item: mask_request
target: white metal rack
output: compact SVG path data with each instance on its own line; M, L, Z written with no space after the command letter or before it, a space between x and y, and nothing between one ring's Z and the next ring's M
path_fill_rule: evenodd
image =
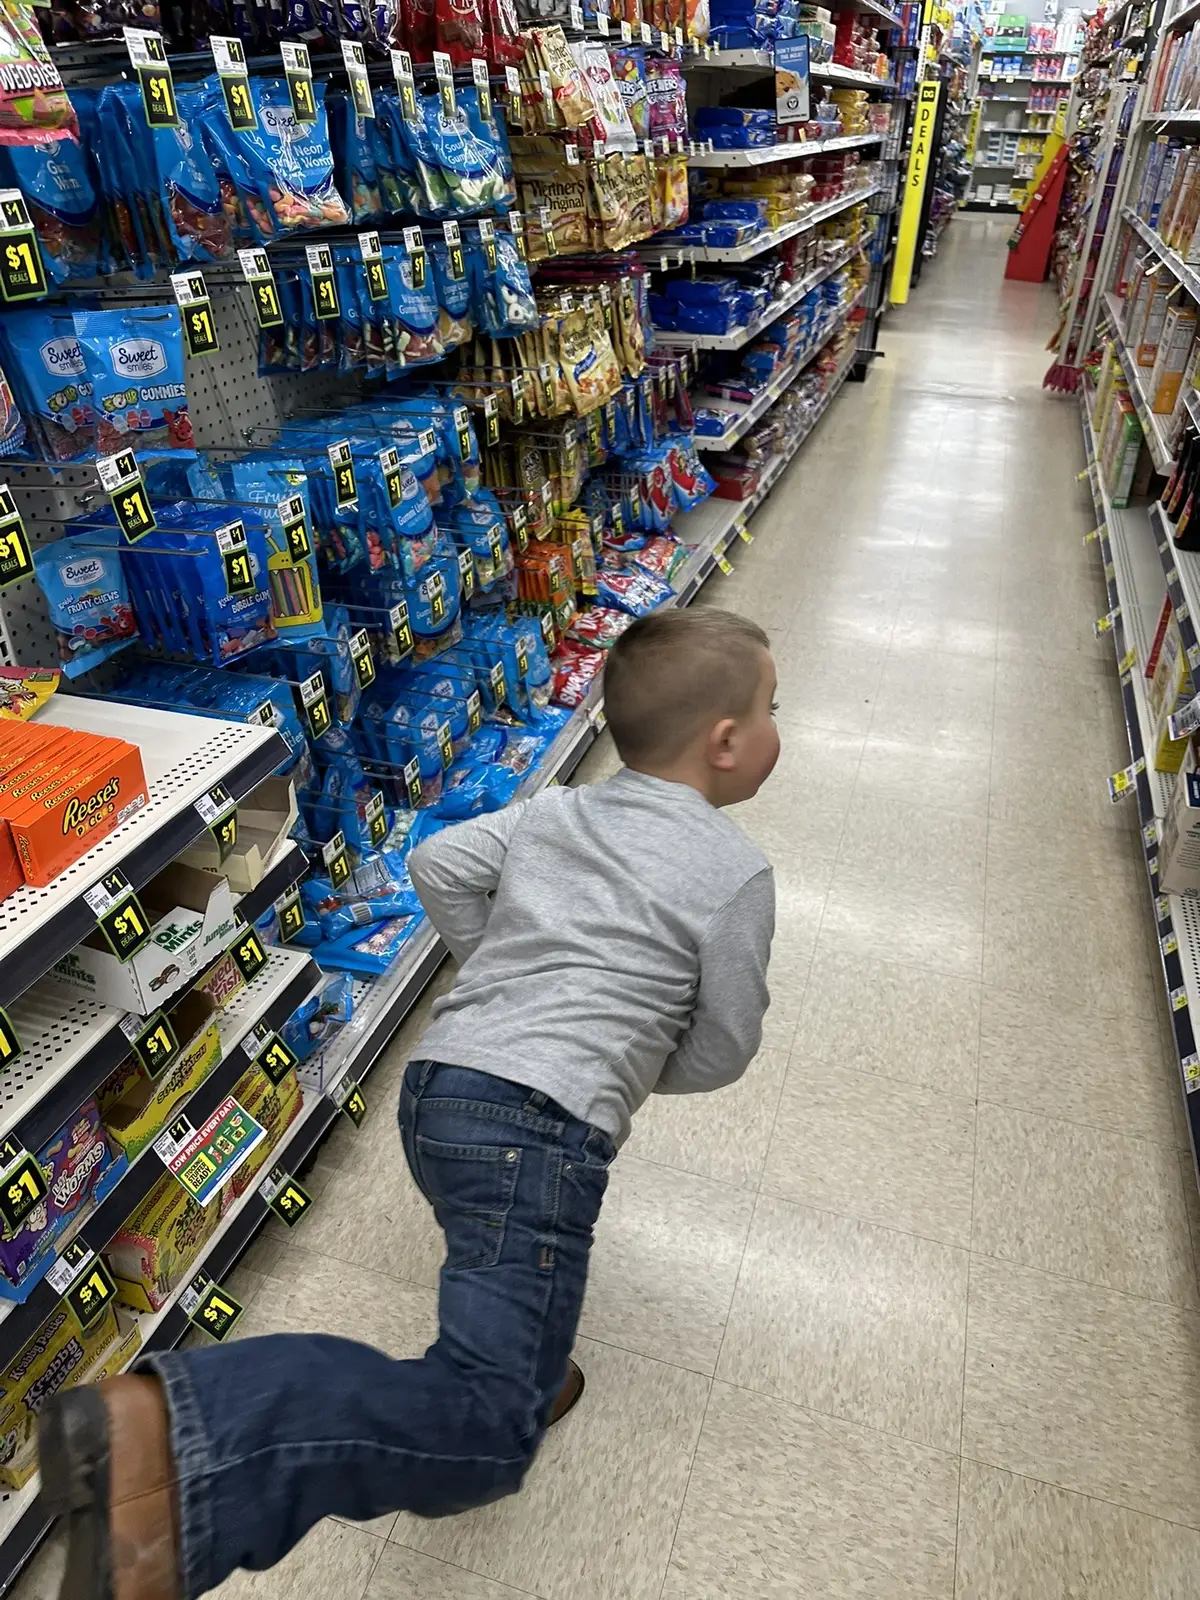
M666 262L737 263L748 261L790 239L813 229L821 223L862 202L881 191L881 184L873 183L812 208L802 217L777 228L759 233L742 245L726 247L654 245L652 240L638 252L649 265L665 266Z
M870 146L882 142L883 134L839 135L824 140L783 142L744 149L717 150L688 157L688 167L698 169L725 169L756 168L785 161L804 159L827 153Z
M1125 343L1120 301L1110 292L1105 292L1104 301L1115 344L1152 460L1157 470L1161 472L1169 471L1174 459L1174 451L1165 433L1164 420L1151 410L1150 398L1145 391L1142 370Z

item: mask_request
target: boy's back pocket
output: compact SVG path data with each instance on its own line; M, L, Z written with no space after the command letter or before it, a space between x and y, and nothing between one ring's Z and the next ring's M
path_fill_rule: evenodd
M506 1222L514 1201L522 1154L519 1146L445 1144L418 1134L414 1140L419 1183L433 1204L438 1221L447 1235L447 1267L461 1269L493 1266L500 1260Z

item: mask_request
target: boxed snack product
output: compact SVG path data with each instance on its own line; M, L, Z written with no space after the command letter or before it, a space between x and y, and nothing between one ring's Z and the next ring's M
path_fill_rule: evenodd
M82 1382L97 1382L124 1369L139 1350L141 1339L137 1321L118 1315L112 1305L85 1331L61 1301L10 1365L0 1384L0 1489L17 1490L29 1482L37 1469L37 1415L51 1395Z
M158 874L138 894L151 926L151 940L123 962L112 952L99 930L56 964L52 972L60 980L101 1000L146 1015L200 972L229 946L237 927L228 882L192 868L175 865Z
M190 991L166 1016L181 1047L178 1055L163 1073L154 1077L132 1052L101 1086L97 1096L104 1125L114 1143L122 1149L130 1162L136 1159L168 1122L176 1106L202 1082L221 1057L221 1043L214 1017L216 1007L207 996Z
M267 1163L284 1132L298 1112L302 1103L301 1088L294 1069L290 1069L275 1085L259 1067L253 1067L237 1082L232 1095L248 1113L266 1128L267 1134L221 1190L221 1210L225 1210L252 1186L258 1173Z
M47 1193L14 1231L3 1225L0 1235L0 1298L21 1301L51 1265L56 1245L94 1208L124 1172L128 1163L103 1129L96 1100L92 1098L34 1155L47 1183Z
M182 1281L220 1220L219 1205L200 1206L170 1173L165 1173L134 1213L124 1223L104 1253L117 1283L120 1301L136 1310L152 1311L159 1310Z

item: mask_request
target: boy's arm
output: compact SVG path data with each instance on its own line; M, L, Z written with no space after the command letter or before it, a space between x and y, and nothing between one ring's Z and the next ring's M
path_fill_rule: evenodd
M462 964L481 942L491 911L490 897L498 885L509 843L528 802L519 802L440 831L421 844L408 858L409 873L427 915L457 961Z
M762 1019L769 1003L766 974L774 925L774 888L772 871L767 867L745 883L712 920L700 948L701 972L696 1002L689 1026L665 1064L654 1093L693 1093L720 1088L739 1079L759 1049Z

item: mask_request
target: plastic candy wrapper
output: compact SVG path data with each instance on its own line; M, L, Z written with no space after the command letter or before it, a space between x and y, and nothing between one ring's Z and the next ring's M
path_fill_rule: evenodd
M485 56L485 26L479 0L434 0L434 26L438 48L450 56L452 63L466 66L472 59Z
M233 232L223 204L220 181L208 149L202 139L207 94L200 88L178 90L179 128L155 128L150 135L163 212L178 261L210 261L228 257L233 249ZM131 119L141 116L140 91L133 85L122 85L120 91Z
M317 121L308 125L296 124L285 79L251 77L251 93L259 126L232 132L233 148L241 159L240 171L251 185L250 194L266 211L272 225L267 237L302 229L350 224L350 213L335 184L325 105L325 85L319 78L312 83L317 112ZM235 184L240 179L237 169L232 174ZM211 91L212 79L205 86Z
M59 539L34 550L35 570L58 641L61 669L72 679L101 664L138 637L138 629L118 549L119 532L112 528Z
M603 650L610 648L635 619L624 610L598 605L578 613L567 630L567 639Z
M497 126L486 122L479 116L477 91L472 86L456 90L456 112L448 119L442 112L440 98L436 95L421 97L420 101L429 145L448 194L450 215L465 215L498 208L506 209L511 202L505 158Z
M649 137L656 140L665 136L674 139L687 134L687 108L682 71L678 62L656 57L646 58L645 68L648 102Z
M41 36L32 9L16 0L0 0L0 144L12 146L42 142L49 136L75 136L78 131L75 115L58 71Z
M70 312L48 310L12 310L0 319L0 347L4 352L4 369L12 375L17 401L32 438L45 460L71 461L92 453L95 442L95 420L91 402L92 386L88 378L85 359Z
M37 235L48 282L53 286L73 278L91 278L97 273L100 226L98 204L84 150L78 141L66 137L57 140L0 148L0 187L20 188Z
M620 573L604 572L598 575L598 597L601 604L629 612L634 617L643 616L659 608L673 598L674 592L669 584L642 572L625 571Z
M623 102L626 114L636 141L640 141L650 136L649 95L643 52L637 48L609 50L612 75Z
M393 850L387 850L365 858L341 890L335 891L327 877L309 877L301 888L302 903L316 916L323 939L333 939L380 921L420 915L421 905L408 873L405 853Z
M353 989L349 975L336 972L326 977L318 993L304 1002L279 1029L281 1039L300 1062L328 1043L335 1032L352 1018L354 1011Z
M92 389L91 404L95 414L95 448L98 455L109 455L131 446L136 450L194 446L185 388L183 342L179 311L175 306L166 306L75 312L73 319Z
M441 797L433 809L436 815L450 821L464 820L483 813L501 809L513 799L521 781L521 774L510 767L497 763L472 761L469 757L452 765L445 775Z
M554 701L559 705L575 708L587 698L596 677L602 671L605 651L576 643L569 639L563 642L553 659L555 672L553 694Z
M643 571L671 585L688 561L688 550L673 539L656 535L646 540L645 547L631 557L632 564Z
M324 942L315 948L314 955L322 967L374 976L386 971L424 922L423 915L397 918L373 924L368 931L357 929L336 940Z
M586 80L567 44L562 28L554 25L543 28L533 28L530 33L538 66L547 72L553 96L553 120L548 113L545 122L548 127L578 128L597 116L597 109Z
M0 668L0 720L21 721L29 720L49 699L58 687L60 675L56 670L10 668Z

